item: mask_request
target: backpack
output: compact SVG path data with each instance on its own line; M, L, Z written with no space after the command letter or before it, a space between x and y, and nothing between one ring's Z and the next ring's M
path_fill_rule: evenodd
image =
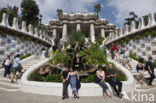
M4 60L2 64L3 68L5 65L6 60Z

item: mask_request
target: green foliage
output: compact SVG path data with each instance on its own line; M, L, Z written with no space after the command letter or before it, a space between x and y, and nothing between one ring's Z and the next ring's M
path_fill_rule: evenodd
M148 31L147 30L144 34L145 37L148 37L151 33Z
M42 77L39 73L39 71L34 71L36 72L32 73L29 79L29 80L34 81L42 81L43 79L43 75Z
M0 30L0 35L3 37L7 36L6 35L4 32Z
M134 36L135 41L136 40L142 39L141 38L141 36L137 34Z
M48 75L45 77L43 79L44 82L61 82L61 74L51 74L49 75Z
M68 64L68 62L71 58L70 54L69 56L68 53L65 51L60 51L57 49L56 51L52 52L51 52L53 56L52 56L51 60L56 64L60 63L67 64Z
M98 65L102 64L101 65L107 62L106 57L106 56L103 49L102 49L96 44L92 44L89 49L83 50L85 51L80 51L80 56L82 57L82 61L83 61L85 65L93 65L100 64Z
M126 77L124 73L120 71L119 70L116 76L116 80L121 81L126 81Z
M56 10L58 18L60 18L62 16L63 12L63 10L62 9L58 9Z
M124 25L127 25L125 24L130 25L131 25L131 22L134 21L138 21L138 16L134 13L136 12L131 11L129 14L130 17L126 18L125 17L125 21Z
M143 17L143 18L145 22L145 26L149 25L148 24L148 16L146 15L144 16Z
M20 57L21 61L22 60L32 55L28 53L28 54L25 55Z
M83 83L87 83L94 82L94 81L96 74L91 74L86 77L84 77L80 78L80 82Z
M77 31L73 30L69 37L69 42L72 46L73 45L77 42L80 44L84 44L85 43L85 39L84 34L80 31L79 30Z
M140 58L138 58L133 54L131 53L129 54L130 58L131 58L137 61L139 61Z
M151 34L152 37L155 37L156 35L156 30L153 30Z
M128 43L131 39L128 37L127 36L124 40Z
M104 39L103 37L97 37L96 39L96 43L100 45L101 45Z
M37 4L36 5L36 1L32 0L23 0L21 4L21 12L22 20L26 21L27 25L30 24L34 25L34 26L38 25L39 21L39 8Z
M99 17L99 13L101 10L101 4L97 4L95 5L94 6L94 10L97 14L98 19Z
M5 13L9 15L8 20L9 25L12 26L13 23L13 19L14 17L18 17L18 7L14 6L15 7L8 6L5 8L1 8L0 11L0 22L2 19L2 14Z

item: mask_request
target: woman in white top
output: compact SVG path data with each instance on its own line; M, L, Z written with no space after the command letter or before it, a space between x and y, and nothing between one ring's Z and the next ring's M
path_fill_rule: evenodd
M4 66L5 70L4 73L4 77L5 77L10 74L10 69L11 65L10 67L11 61L9 56L7 56L5 60Z
M112 93L109 89L105 82L105 73L102 69L102 66L98 66L98 70L96 72L96 76L97 80L95 80L96 83L100 85L103 89L103 95L105 99L108 95L107 90L108 90L110 95L108 96L111 97Z

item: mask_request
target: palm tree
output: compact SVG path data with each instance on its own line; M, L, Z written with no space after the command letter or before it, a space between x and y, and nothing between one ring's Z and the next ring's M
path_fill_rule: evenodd
M94 6L94 10L97 14L98 19L99 17L99 13L101 10L101 4L97 4L95 5Z
M57 9L56 11L57 13L57 15L60 19L61 14L62 16L63 10L61 9Z

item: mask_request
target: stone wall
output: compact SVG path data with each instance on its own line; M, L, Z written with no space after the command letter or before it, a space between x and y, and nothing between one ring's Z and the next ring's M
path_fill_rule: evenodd
M156 59L156 37L152 37L148 36L150 37L143 37L139 40L135 40L133 39L128 43L126 43L126 47L129 51L130 52L131 52L137 56L138 57L142 57L146 60L148 60L148 57L151 56L152 56L155 61Z
M6 56L7 55L10 53L16 54L17 53L22 53L20 54L24 55L28 53L32 54L33 55L41 55L42 51L42 48L44 48L44 45L42 44L35 43L35 41L31 41L23 40L22 38L22 40L17 36L6 34L5 37L4 37L0 35L0 64L2 64L3 60Z

